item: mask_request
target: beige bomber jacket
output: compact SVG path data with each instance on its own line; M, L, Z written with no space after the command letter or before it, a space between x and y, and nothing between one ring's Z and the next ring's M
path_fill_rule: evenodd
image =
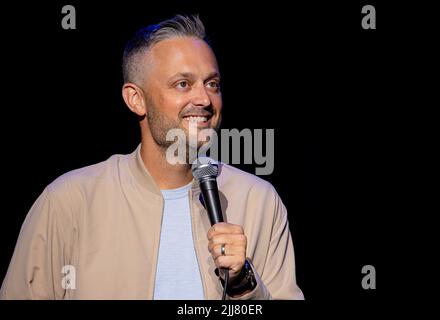
M133 153L126 155L114 155L103 162L66 173L47 186L30 210L22 226L12 259L0 291L0 299L152 299L153 295L163 208L163 199L160 191L145 167L141 158L139 146ZM239 299L303 299L303 295L296 283L294 251L288 224L286 208L271 184L257 177L223 163L217 180L223 213L227 222L243 226L247 239L247 256L252 262L252 267L257 276L257 287ZM215 264L208 250L207 232L210 227L209 218L199 199L200 191L195 180L189 193L194 244L201 275L205 299L221 299L222 286L214 272Z

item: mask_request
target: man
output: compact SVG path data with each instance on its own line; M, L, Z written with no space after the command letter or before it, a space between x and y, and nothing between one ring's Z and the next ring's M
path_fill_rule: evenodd
M198 183L193 179L189 163L170 163L165 155L172 142L167 140L169 130L180 129L191 139L191 127L196 128L196 133L207 128L219 128L222 105L219 71L215 56L205 39L204 27L198 17L177 17L139 31L126 46L123 62L124 82L122 92L125 103L138 116L141 129L141 145L130 155L114 155L104 162L67 173L48 185L32 207L22 227L14 254L0 292L1 299L220 299L224 288L217 269L224 268L229 269L230 285L226 290L228 299L303 299L302 293L296 284L293 246L285 208L273 187L262 179L223 164L218 180L222 208L227 222L210 225L209 219L201 201Z

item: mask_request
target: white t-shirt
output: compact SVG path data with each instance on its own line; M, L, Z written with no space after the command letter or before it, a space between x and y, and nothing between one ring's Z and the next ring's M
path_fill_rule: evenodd
M164 299L177 300L204 300L204 295L201 277L194 247L189 202L189 191L192 185L189 184L180 188L167 190L161 190L164 200L164 208L159 248L157 267L153 299L158 300Z

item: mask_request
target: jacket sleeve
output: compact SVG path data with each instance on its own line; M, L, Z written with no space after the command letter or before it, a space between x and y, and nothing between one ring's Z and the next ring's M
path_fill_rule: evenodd
M298 300L304 300L303 293L297 285L296 279L294 249L287 216L287 210L275 190L273 188L273 201L269 201L271 204L264 210L273 212L273 222L272 229L268 251L263 273L259 275L255 267L251 264L253 270L257 281L257 285L253 291L237 298L228 297L231 299L248 300L255 299L260 300L275 299Z
M0 291L0 299L62 299L65 293L62 283L63 278L62 269L67 262L65 258L66 252L62 229L57 214L61 214L54 208L48 188L46 188L33 205L28 213L20 231L17 243L5 278Z

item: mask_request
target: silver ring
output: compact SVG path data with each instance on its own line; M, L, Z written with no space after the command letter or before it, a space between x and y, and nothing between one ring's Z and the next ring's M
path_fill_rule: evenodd
M223 255L224 257L225 253L225 244L223 244L225 243L221 244L221 255Z

